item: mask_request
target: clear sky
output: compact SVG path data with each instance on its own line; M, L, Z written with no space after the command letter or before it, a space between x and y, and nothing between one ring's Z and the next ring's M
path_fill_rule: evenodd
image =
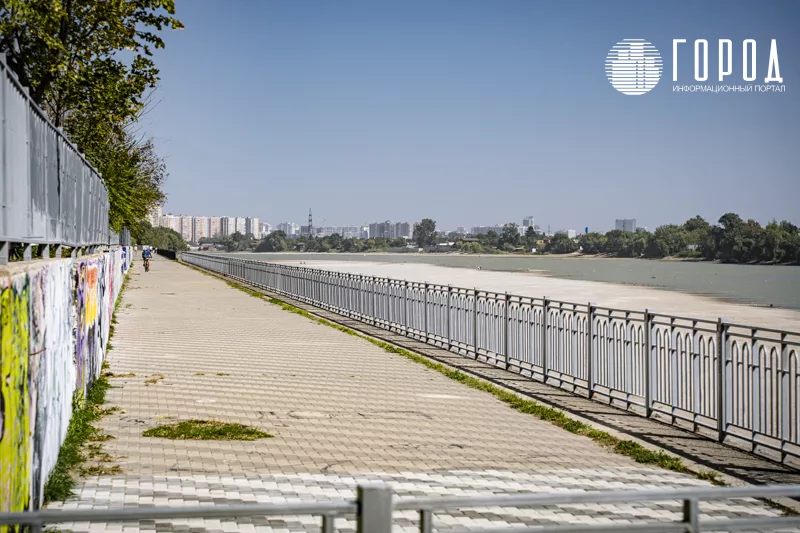
M155 55L163 78L155 96L159 102L143 123L168 159L167 212L195 215L259 216L263 221L304 223L312 207L316 225L354 225L388 219L413 221L430 216L441 229L520 220L530 214L541 227L608 230L617 218L633 218L650 229L699 214L713 221L729 210L765 223L774 218L800 223L800 29L800 1L794 0L636 0L281 0L177 0L178 16L187 29L166 34L166 48ZM679 53L679 83L694 84L693 40L709 40L709 83L717 85L718 39L733 40L733 73L725 83L742 86L742 39L757 39L756 73L760 84L767 74L770 39L777 39L784 93L672 93L672 38L687 38ZM665 64L661 80L651 92L638 96L623 95L606 79L605 58L612 46L625 38L645 38L658 48Z

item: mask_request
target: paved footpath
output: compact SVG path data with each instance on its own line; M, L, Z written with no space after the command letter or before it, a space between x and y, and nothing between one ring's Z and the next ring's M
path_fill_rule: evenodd
M119 311L110 364L114 374L135 373L135 377L115 378L107 400L122 410L103 419L101 427L116 438L105 443L106 451L117 458L122 474L84 478L74 499L52 507L75 508L168 505L227 504L353 498L356 484L363 480L384 480L401 496L450 495L587 490L672 488L708 485L698 479L635 463L534 417L517 412L486 393L470 389L405 358L388 353L366 341L316 323L230 287L222 281L173 262L157 258L148 274L134 268ZM466 510L434 517L437 529L501 527L506 524L603 524L661 517L678 520L682 512L678 501L654 504L578 505L531 509ZM104 525L70 524L63 527L75 531L319 531L317 517L292 517L280 519L183 520ZM178 441L142 437L143 430L165 423L195 418L212 419L248 424L273 434L275 438L252 442ZM779 512L751 500L702 504L705 517L775 515ZM398 515L396 531L416 531L416 513ZM335 526L342 531L354 531L354 521L340 518ZM164 379L155 384L144 383L158 374Z

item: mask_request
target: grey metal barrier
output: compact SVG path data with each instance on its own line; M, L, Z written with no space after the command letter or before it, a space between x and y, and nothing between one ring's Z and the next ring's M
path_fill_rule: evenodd
M624 521L601 524L545 525L481 529L478 533L500 532L579 533L615 532L648 533L718 531L788 530L800 526L800 516L761 516L745 518L718 518L701 520L701 502L725 500L739 501L757 498L780 498L800 495L800 485L760 486L630 491L573 491L548 494L530 494L413 498L394 499L392 489L384 484L358 485L356 499L307 503L253 504L238 505L92 509L80 510L55 510L15 513L0 513L0 525L27 525L39 532L45 524L65 524L86 522L99 523L146 520L203 518L207 519L286 516L322 516L321 532L333 533L336 519L355 516L357 533L391 533L393 519L409 512L417 516L418 530L422 533L432 533L436 515L463 509L560 506L595 508L599 505L634 505L646 503L673 504L679 507L681 520ZM447 527L449 531L466 531Z
M644 311L614 309L590 303L572 303L472 289L328 271L208 254L182 253L183 261L299 300L464 355L470 356L583 396L665 421L731 443L743 444L753 452L784 463L800 457L800 366L800 333L737 324L726 321L689 318Z
M108 193L101 177L60 129L50 123L45 113L30 98L28 88L22 85L7 64L4 54L0 54L0 172L2 178L0 185L0 264L7 262L10 243L25 244L26 260L30 244L49 245L83 248L119 244L108 227L109 203Z
M158 255L162 256L171 260L177 260L178 253L172 250L166 249L157 249L156 251Z

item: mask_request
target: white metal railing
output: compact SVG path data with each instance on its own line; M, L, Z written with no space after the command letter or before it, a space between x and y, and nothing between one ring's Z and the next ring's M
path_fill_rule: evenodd
M673 503L681 506L681 520L623 521L608 524L546 525L482 529L479 533L502 532L570 533L625 532L633 533L723 531L789 531L800 526L800 516L776 516L772 513L746 518L718 518L701 520L700 502L726 500L739 501L759 498L800 497L800 485L692 488L684 489L634 491L574 491L549 494L531 494L414 498L395 499L391 488L384 484L358 485L356 500L329 501L306 503L256 504L185 507L118 508L74 510L51 510L22 513L0 513L0 525L28 525L37 533L47 524L67 524L84 522L101 523L128 521L202 518L207 519L288 516L321 516L321 532L328 533L335 531L335 519L355 517L358 533L391 533L394 514L409 511L417 513L419 532L424 533L435 531L435 516L462 509L541 507L546 506L613 505L643 503ZM447 531L466 531L448 527Z
M800 457L800 333L731 323L723 319L707 320L643 311L613 309L591 303L580 304L480 290L291 266L210 254L183 253L182 261L418 340L479 359L590 398L619 406L646 416L655 416L698 432L712 431L721 442L731 438L746 442L752 451L783 462Z

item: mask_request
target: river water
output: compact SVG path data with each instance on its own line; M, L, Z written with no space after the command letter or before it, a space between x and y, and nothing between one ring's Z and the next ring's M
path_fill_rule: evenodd
M572 257L526 257L481 255L407 254L382 254L378 253L360 254L269 253L265 254L234 254L245 258L267 261L341 261L395 263L418 263L446 267L466 268L506 272L529 272L558 278L652 287L713 297L751 305L800 310L800 266L732 265L704 262Z

